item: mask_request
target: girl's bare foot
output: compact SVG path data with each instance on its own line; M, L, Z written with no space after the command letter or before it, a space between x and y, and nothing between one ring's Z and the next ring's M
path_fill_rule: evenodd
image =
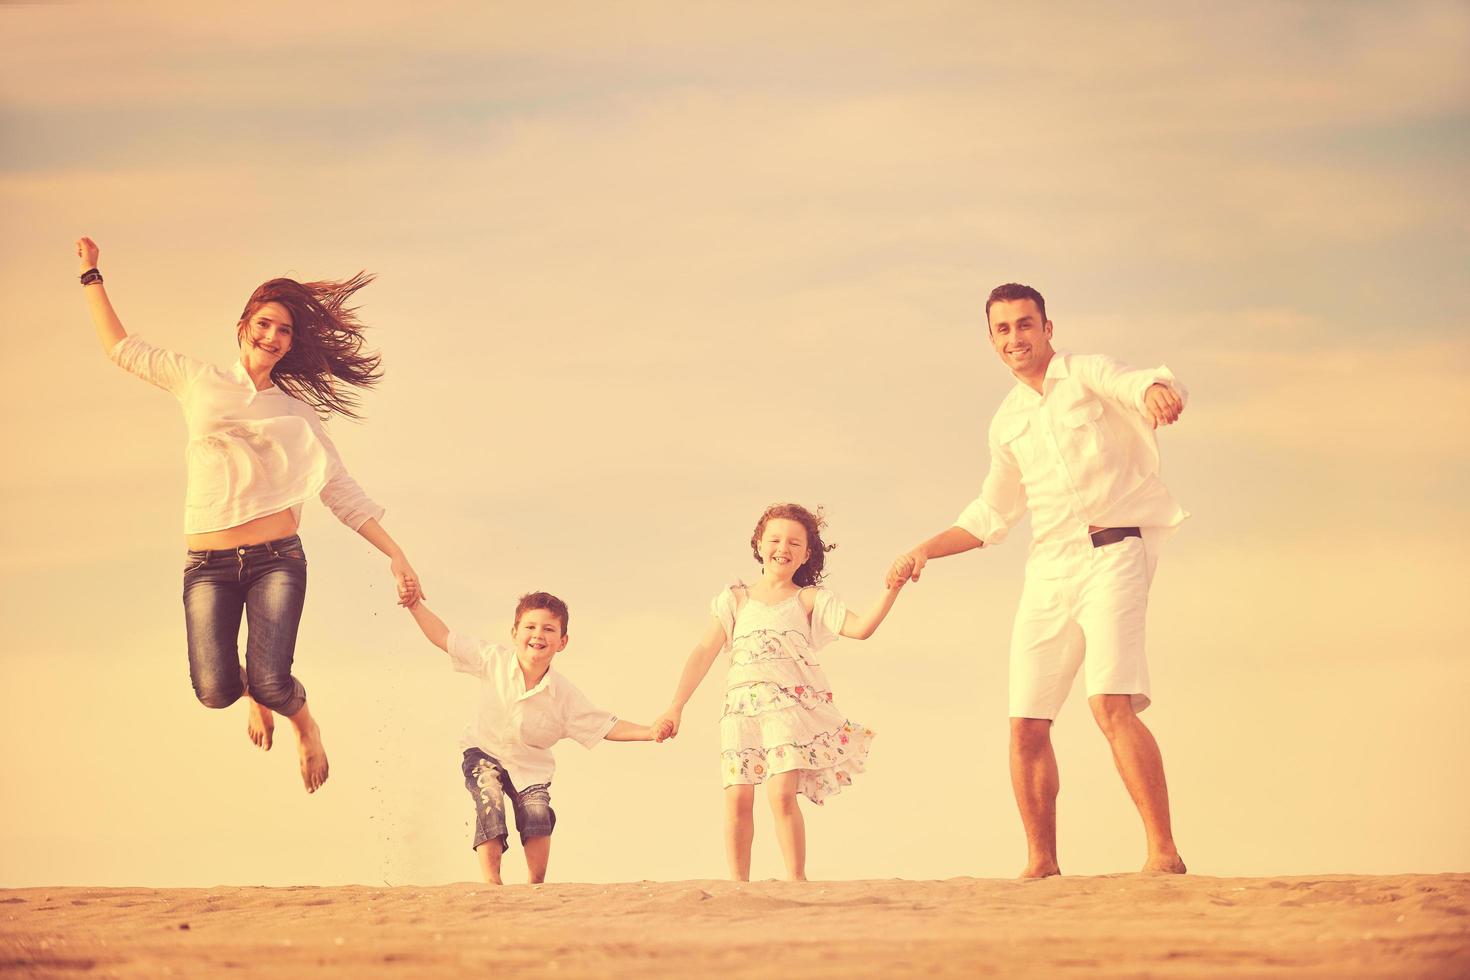
M269 751L273 744L274 714L270 709L264 707L247 695L247 734L253 743L265 751Z
M300 769L305 787L309 793L313 793L324 784L328 776L328 762L319 727L312 717L307 706L303 704L302 708L295 714L288 717L296 731L299 742L298 747L300 762Z

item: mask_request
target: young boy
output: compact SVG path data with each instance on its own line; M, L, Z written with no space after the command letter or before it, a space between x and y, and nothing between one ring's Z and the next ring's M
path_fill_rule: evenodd
M475 849L485 881L501 885L500 864L508 839L504 795L509 797L525 853L530 883L544 882L555 819L548 794L555 764L551 748L560 739L570 737L590 749L604 739L615 741L661 741L653 728L624 721L597 708L550 663L568 645L568 608L562 600L546 592L522 595L516 608L511 647L483 642L451 631L421 600L409 608L426 638L448 653L455 669L481 678L478 708L463 737L463 774L476 806Z

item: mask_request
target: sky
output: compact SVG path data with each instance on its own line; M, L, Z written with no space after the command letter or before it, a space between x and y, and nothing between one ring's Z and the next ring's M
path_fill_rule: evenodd
M74 239L89 234L126 329L222 366L234 359L234 319L259 281L379 276L359 297L386 379L364 399L366 421L331 424L338 447L422 577L430 606L458 631L503 638L519 593L547 588L571 605L570 644L555 664L596 702L634 722L659 715L723 585L758 573L745 542L768 502L822 504L831 522L830 586L859 608L876 601L888 562L952 521L980 487L988 419L1013 382L986 344L983 299L998 282L1026 281L1045 293L1058 347L1171 368L1192 393L1181 423L1160 434L1165 479L1192 516L1164 553L1150 599L1151 726L1165 754L1177 840L1190 869L1212 876L1470 871L1470 663L1464 610L1470 437L1470 169L1470 9L1463 4L1323 2L1004 5L968 3L361 5L344 8L0 2L0 296L4 296L0 407L10 459L0 475L0 785L0 885L432 884L476 877L457 746L475 691L396 606L385 560L313 501L301 527L312 574L296 662L331 756L331 781L313 797L301 790L289 731L264 756L246 742L244 709L205 710L189 688L180 600L183 424L173 399L112 367L101 354L75 281ZM808 815L808 873L825 878L1012 876L1026 855L1007 775L1006 656L1029 530L998 548L935 562L868 642L841 641L823 661L843 711L879 732L867 774ZM718 664L688 707L674 742L558 747L553 881L722 878ZM1081 875L1135 870L1145 857L1140 825L1078 689L1056 723L1061 868ZM781 874L768 812L757 804L753 876Z

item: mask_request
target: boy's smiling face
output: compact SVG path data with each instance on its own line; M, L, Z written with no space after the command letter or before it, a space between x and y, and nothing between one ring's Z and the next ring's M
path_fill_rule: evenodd
M518 660L528 673L539 676L550 663L553 657L564 649L569 639L564 635L560 617L549 609L531 609L524 612L511 632Z

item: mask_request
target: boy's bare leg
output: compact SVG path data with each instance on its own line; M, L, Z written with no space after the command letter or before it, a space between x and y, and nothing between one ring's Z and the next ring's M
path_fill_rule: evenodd
M548 865L551 836L529 838L523 841L523 848L527 865L529 883L535 884L544 883Z
M1028 864L1019 877L1023 879L1042 878L1060 874L1056 850L1056 802L1059 790L1059 775L1050 736L1051 720L1012 717L1010 721L1010 766L1013 789L1027 839Z
M1109 741L1116 766L1143 820L1147 840L1148 856L1142 871L1182 874L1187 872L1173 839L1167 789L1161 755L1155 739L1133 709L1131 695L1108 694L1091 697L1089 703L1097 723Z
M725 828L727 859L731 880L748 882L750 873L751 849L753 834L753 818L752 814L754 787L748 784L725 787Z
M475 849L483 880L487 883L498 885L502 884L500 872L503 849L498 840L492 839L479 844Z
M286 716L296 730L299 742L300 769L305 786L309 793L313 793L324 784L328 775L328 762L318 725L312 717L307 704L303 702L302 707L295 714Z
M274 715L271 710L261 705L251 697L245 668L241 667L241 680L244 687L244 697L247 703L247 734L251 741L265 751L269 751L273 744Z
M800 770L773 775L767 782L767 793L772 812L775 831L786 866L788 880L798 881L806 880L805 869L806 847L803 816L799 807L798 791ZM748 872L748 850L746 867Z

